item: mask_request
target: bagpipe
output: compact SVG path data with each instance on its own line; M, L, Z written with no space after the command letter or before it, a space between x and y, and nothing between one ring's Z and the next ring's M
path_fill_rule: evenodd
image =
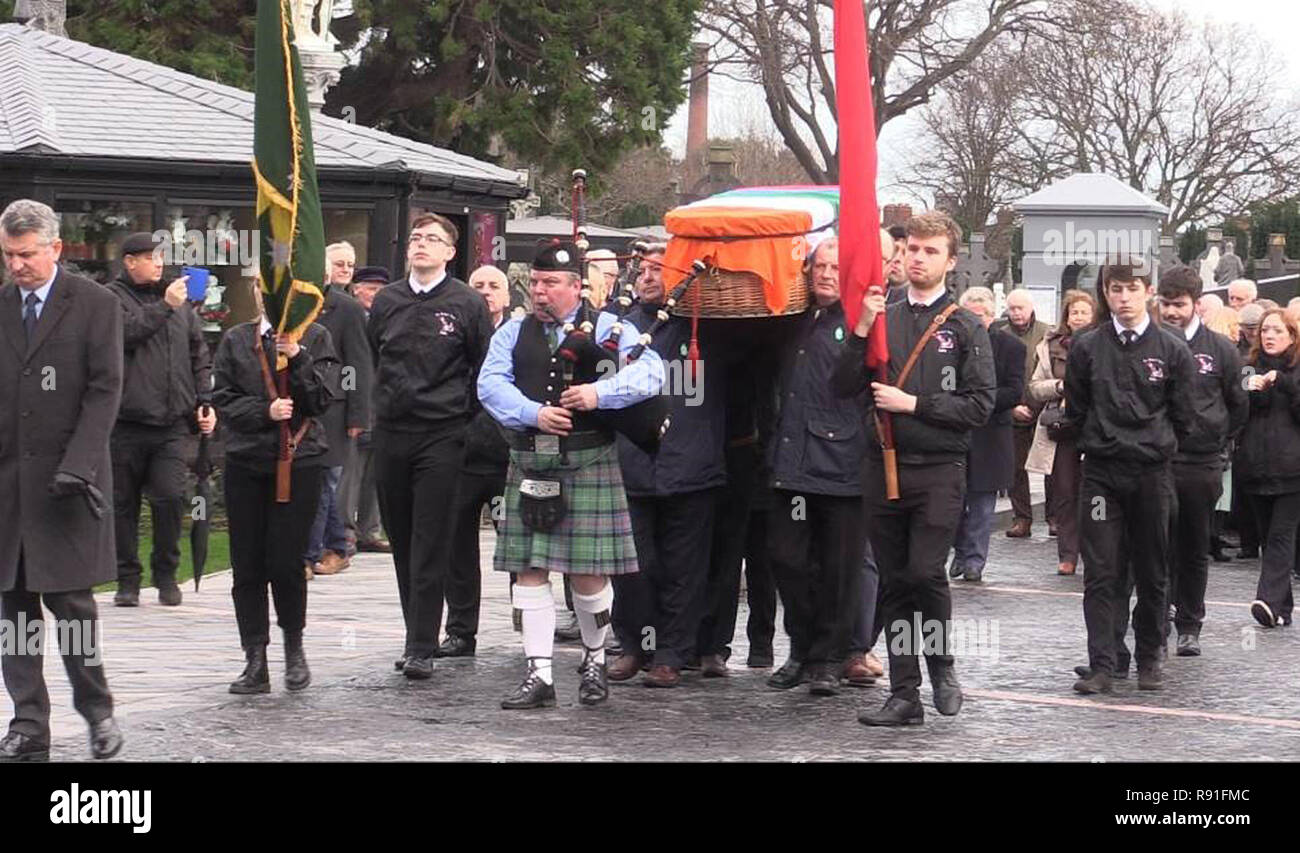
M561 327L562 338L555 352L561 363L561 392L572 386L576 377L603 377L615 375L619 367L619 354L595 343L593 332L597 313L590 303L582 301L573 321L566 322L552 312L548 305L544 309ZM595 409L588 414L608 429L623 436L644 452L656 454L661 439L671 425L668 400L663 394L657 394L624 409Z

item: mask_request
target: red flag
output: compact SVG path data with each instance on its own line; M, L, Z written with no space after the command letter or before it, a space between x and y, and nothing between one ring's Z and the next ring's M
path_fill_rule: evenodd
M884 290L882 249L879 236L880 220L876 193L877 161L874 109L869 67L869 54L863 0L834 0L834 46L840 188L839 223L839 251L841 298L848 326L852 328L857 323L864 294L873 286ZM867 366L873 368L889 360L883 312L875 318L868 344Z

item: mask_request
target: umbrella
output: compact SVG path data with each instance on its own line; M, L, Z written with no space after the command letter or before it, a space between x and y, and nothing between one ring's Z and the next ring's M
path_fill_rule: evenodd
M194 519L191 531L191 539L193 574L195 590L198 590L207 558L210 524L209 516L210 504L209 478L213 469L210 457L210 435L201 433L198 453L193 470L196 476L196 494L200 502L201 511L198 518ZM207 415L208 407L203 406L204 414Z

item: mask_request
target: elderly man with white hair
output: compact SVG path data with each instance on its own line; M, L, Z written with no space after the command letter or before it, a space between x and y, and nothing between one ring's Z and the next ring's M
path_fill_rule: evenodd
M1227 287L1229 306L1239 311L1246 305L1255 301L1258 297L1258 289L1256 283L1251 280L1243 278L1232 281Z
M1203 319L1215 311L1224 307L1224 303L1218 295L1211 293L1205 293L1197 300L1196 307L1197 317Z
M1015 454L1011 410L1022 401L1025 388L1025 345L1008 331L989 329L996 376L996 391L993 411L988 422L972 431L966 469L967 487L964 506L954 542L954 556L949 568L949 576L973 582L981 581L988 556L989 541L998 491L1010 488L1014 481L1013 466ZM978 286L966 289L959 301L960 305L973 313L988 328L995 319L995 296L989 288Z
M1028 475L1024 468L1033 440L1036 418L1027 400L1020 400L1011 412L1015 450L1014 465L1014 483L1010 490L1013 513L1013 526L1005 533L1009 538L1025 538L1031 535L1033 515ZM1048 323L1037 320L1032 296L1026 288L1016 288L1006 296L1007 319L996 321L990 328L1008 332L1020 341L1026 348L1023 376L1032 376L1037 360L1037 347L1050 328ZM1051 478L1044 478L1048 497L1045 506L1050 507ZM1049 535L1056 535L1055 522L1048 514Z

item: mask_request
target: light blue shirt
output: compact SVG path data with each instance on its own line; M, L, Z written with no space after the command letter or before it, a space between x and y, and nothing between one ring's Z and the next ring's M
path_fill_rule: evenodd
M26 307L25 303L28 293L34 292L39 299L34 309L38 321L47 303L52 285L58 274L57 265L54 274L43 286L33 291L27 291L19 288L20 316L20 321L26 313Z
M514 385L513 352L524 319L509 319L494 334L478 377L477 388L479 399L487 410L503 427L520 431L537 427L539 413L544 405L527 397ZM636 361L628 362L614 376L608 376L594 383L600 409L622 409L660 393L665 377L664 365L656 352L648 347ZM640 332L625 319L619 347L620 363L637 343ZM603 312L598 315L595 333L596 341L604 341L616 319L612 314ZM576 307L565 320L572 320L577 312Z

